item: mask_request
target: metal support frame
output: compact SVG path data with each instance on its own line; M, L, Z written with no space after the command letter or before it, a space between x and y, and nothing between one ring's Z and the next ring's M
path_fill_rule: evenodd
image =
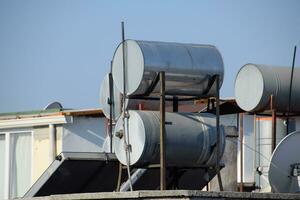
M123 171L122 165L120 162L119 165L118 178L117 182L116 191L119 192L120 190L122 178L122 171L123 173L122 169Z
M165 118L165 101L173 101L173 112L178 112L178 101L186 101L199 99L208 98L210 103L215 106L216 112L216 122L217 142L216 146L217 156L216 162L214 166L210 166L202 165L197 168L205 168L212 167L216 169L217 175L220 191L224 191L223 190L222 180L220 172L221 167L220 166L220 108L219 87L220 83L219 76L213 76L213 80L217 89L217 93L214 99L210 99L210 97L197 97L183 98L179 98L176 96L171 97L173 98L166 97L165 84L165 72L161 71L158 75L158 81L156 79L155 83L151 87L153 90L159 81L160 83L160 98L148 96L128 96L129 99L141 99L156 100L160 100L160 164L153 164L146 167L147 168L155 168L160 167L160 190L166 190L167 188L166 171L167 167L166 158L165 133L166 135L165 128L166 123ZM120 163L117 191L119 191L122 177L122 171L123 167ZM149 95L152 91L148 90ZM214 84L212 82L211 86Z
M274 97L272 94L270 97L270 108L272 115L272 152L273 152L276 146L276 122L277 116L276 109L274 107Z
M110 153L112 153L112 145L113 129L113 122L112 115L113 109L112 111L113 107L112 106L114 102L113 91L113 83L112 72L110 72L109 75L109 98L108 102L110 106L110 110L109 117L110 115L109 122L109 128L110 144Z
M211 166L202 165L197 168L205 168L212 167L216 169L220 191L223 191L223 187L222 182L220 171L221 167L220 166L220 106L219 90L220 82L220 77L217 75L212 77L210 86L211 88L215 82L216 89L217 93L214 99L210 99L210 97L204 95L203 97L196 97L198 96L187 98L179 98L170 94L169 95L174 97L166 97L167 94L165 90L165 71L160 71L155 79L155 80L151 86L151 90L147 90L147 95L148 95L152 92L156 85L160 82L160 97L154 97L148 96L142 95L128 96L129 99L139 99L156 100L160 100L160 164L153 164L144 168L155 168L160 167L160 190L166 190L167 188L166 171L167 167L166 158L165 133L166 135L165 128L166 123L165 118L165 101L173 101L173 112L178 112L178 102L181 101L197 100L205 98L208 98L211 104L215 106L216 110L216 119L217 143L216 145L217 157L215 165Z
M133 189L131 181L130 162L130 154L131 148L129 138L129 134L127 130L125 129L127 128L125 124L127 121L129 116L128 115L126 105L126 100L127 96L126 89L126 70L125 43L125 37L124 22L121 23L122 35L122 58L123 70L123 100L122 98L123 106L123 124L124 136L123 134L124 140L124 146L126 154L126 161L128 177L129 181L130 191L133 191Z
M243 192L243 164L243 115L245 114L241 113L239 115L239 124L240 140L240 180L239 191L242 192Z
M214 166L198 166L201 168L215 167L217 173L220 190L222 191L223 187L220 172L220 108L219 106L220 102L219 93L220 79L219 75L212 76L207 89L201 97L194 96L189 98L179 98L171 94L168 94L165 90L165 73L163 70L156 75L155 79L145 94L141 95L129 96L126 95L126 74L125 45L124 22L121 23L122 31L122 37L123 65L123 119L124 123L126 118L128 118L126 111L125 104L126 98L131 99L135 99L160 100L160 164L153 166L160 168L160 190L166 190L167 188L166 171L167 167L166 158L166 151L165 140L166 136L165 127L166 122L165 119L165 101L173 101L173 112L178 112L178 101L188 101L193 100L214 97L212 96L206 96L215 83L217 93L215 97L215 101L214 103L212 99L211 103L214 104L215 103L216 111L216 127L217 137L216 152L217 150L216 162ZM124 124L124 137L126 152L126 156L128 160L126 168L128 173L128 179L131 180L130 167L130 146L129 141L125 142L128 135L126 135L125 124ZM149 96L156 86L160 81L160 97L153 97ZM118 179L116 191L120 191L120 188L122 176L122 165L120 162ZM112 78L110 72L110 90L112 95ZM112 118L112 102L110 102L110 119ZM110 129L110 133L112 137L112 120L110 120L111 130ZM132 192L133 188L130 180L130 188ZM173 96L172 98L166 96L166 95ZM110 95L110 100L114 99Z
M173 112L178 112L178 98L179 97L175 96L173 98Z
M161 72L159 73L160 79L160 190L166 190L166 161L165 134L165 72Z
M253 119L253 124L254 140L254 145L253 158L254 156L253 165L253 177L257 176L256 175L256 169L257 163L256 165L257 157L257 135L256 120L257 118L255 113L254 112Z
M289 118L291 106L292 95L293 79L294 74L295 60L296 56L297 46L295 46L294 49L293 59L291 73L290 81L289 90L288 106L287 118L286 123L287 121L286 125L287 125L286 127L286 131L288 135L289 133Z
M220 79L218 74L215 79L216 92L216 125L217 139L216 152L217 150L216 168L217 175L218 179L219 187L220 191L223 191L223 186L220 171L220 104L219 91Z
M210 112L211 110L210 105L211 107L211 99L209 97L207 100L207 105L206 112Z

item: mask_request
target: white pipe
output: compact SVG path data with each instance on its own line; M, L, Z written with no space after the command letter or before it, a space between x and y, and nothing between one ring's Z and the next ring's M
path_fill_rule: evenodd
M137 180L145 173L147 169L138 168L140 169L138 169L132 174L131 179L130 181L129 179L121 185L120 192L124 192L129 190L130 188L130 184L134 185Z
M55 160L56 154L56 128L54 124L49 124L49 162L51 163Z

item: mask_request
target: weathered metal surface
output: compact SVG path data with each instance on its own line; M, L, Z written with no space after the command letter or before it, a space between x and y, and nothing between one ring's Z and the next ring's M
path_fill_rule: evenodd
M271 187L274 192L290 193L294 193L299 192L300 188L299 187L298 179L297 175L293 177L293 171L292 164L300 164L300 158L299 154L300 150L300 131L296 131L291 133L282 139L278 145L275 149L272 155L271 160L269 167L269 171L268 176Z
M129 95L143 95L148 91L160 71L165 71L166 75L166 94L199 96L206 95L214 95L216 92L215 87L211 86L211 78L215 75L220 75L220 88L222 84L224 72L223 60L217 48L211 45L187 44L160 42L146 41L126 40L125 42L124 49L122 43L120 44L115 53L113 58L112 69L113 78L117 87L121 91L123 91L124 84L123 77L123 48L125 52L126 70L125 85L126 83L126 93ZM158 85L154 88L153 93L159 93L159 87Z
M160 142L159 140L160 148L160 190L165 190L166 188L166 140L165 117L166 114L165 109L165 72L161 72L159 73L160 79Z
M100 108L103 110L103 114L104 114L106 118L110 118L110 104L111 102L112 110L112 118L113 120L117 120L120 116L122 106L121 101L122 96L118 89L116 88L115 84L113 84L112 91L113 91L111 95L110 92L110 87L109 74L107 74L102 81L100 88L100 96L99 100L100 104ZM112 97L112 99L109 98Z
M215 125L216 121L215 115L202 113L170 113L166 112L166 123L165 127L166 131L166 162L168 166L181 166L185 167L203 165L203 164L212 165L216 164L216 146L217 138ZM130 133L129 139L131 146L131 165L142 166L142 165L159 163L159 133L160 121L159 112L151 111L129 111L128 130ZM116 155L121 163L125 164L126 162L123 141L124 137L120 136L123 121L119 120L116 125L114 136L114 144ZM223 128L220 129L220 156L224 155L223 154L225 143L225 138Z
M235 95L237 103L243 110L248 111L259 111L268 110L270 107L270 96L273 95L273 109L276 109L277 112L288 112L289 99L287 98L289 95L290 78L291 68L285 67L279 67L262 65L252 64L247 64L241 68L236 77L235 84ZM293 83L291 99L290 112L300 112L300 104L297 102L300 98L300 79L295 78ZM300 77L300 69L296 68L294 72L294 77Z

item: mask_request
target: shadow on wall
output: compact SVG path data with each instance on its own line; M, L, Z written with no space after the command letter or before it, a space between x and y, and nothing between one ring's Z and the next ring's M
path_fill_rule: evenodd
M73 117L73 124L68 124L63 127L63 137L62 152L97 152L102 151L102 146L104 142L105 138L105 118L87 117Z

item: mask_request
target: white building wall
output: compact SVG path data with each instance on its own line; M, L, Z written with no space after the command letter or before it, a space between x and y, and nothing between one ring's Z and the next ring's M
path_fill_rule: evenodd
M39 177L50 164L49 157L49 127L48 123L41 124L37 124L34 122L43 118L26 118L26 124L19 123L18 119L14 120L15 121L10 120L10 123L14 123L18 122L17 127L11 125L10 128L0 129L0 157L2 161L2 165L0 165L0 199L6 198L22 197L27 190ZM97 152L102 151L102 146L105 134L105 118L100 117L70 116L66 122L68 124L56 124L56 147L57 155L63 151L68 152ZM17 156L21 153L17 154L16 159L13 159L14 145L11 140L12 136L25 132L30 134L30 136L26 153L26 156ZM20 171L17 178L11 179L15 177L12 170L21 165ZM29 161L26 163L30 163L29 170L25 173L23 173L24 161ZM19 190L12 190L12 184L17 184ZM53 117L52 119L55 125L56 119ZM6 125L4 119L2 125ZM13 165L11 160L15 160ZM62 118L60 115L56 118ZM23 153L24 151L15 151Z
M86 117L74 116L73 119L73 123L65 124L63 125L62 142L62 152L97 152L102 151L102 147L105 137L105 118L93 117Z
M246 184L253 184L255 181L255 164L254 160L255 154L254 148L255 149L254 130L253 131L254 123L254 116L252 115L248 115L244 114L243 119L243 171L243 183ZM237 178L239 184L241 181L241 176L240 155L240 137L239 136L239 138L238 145L237 163L238 167L237 172ZM239 131L239 135L240 136L240 130Z

